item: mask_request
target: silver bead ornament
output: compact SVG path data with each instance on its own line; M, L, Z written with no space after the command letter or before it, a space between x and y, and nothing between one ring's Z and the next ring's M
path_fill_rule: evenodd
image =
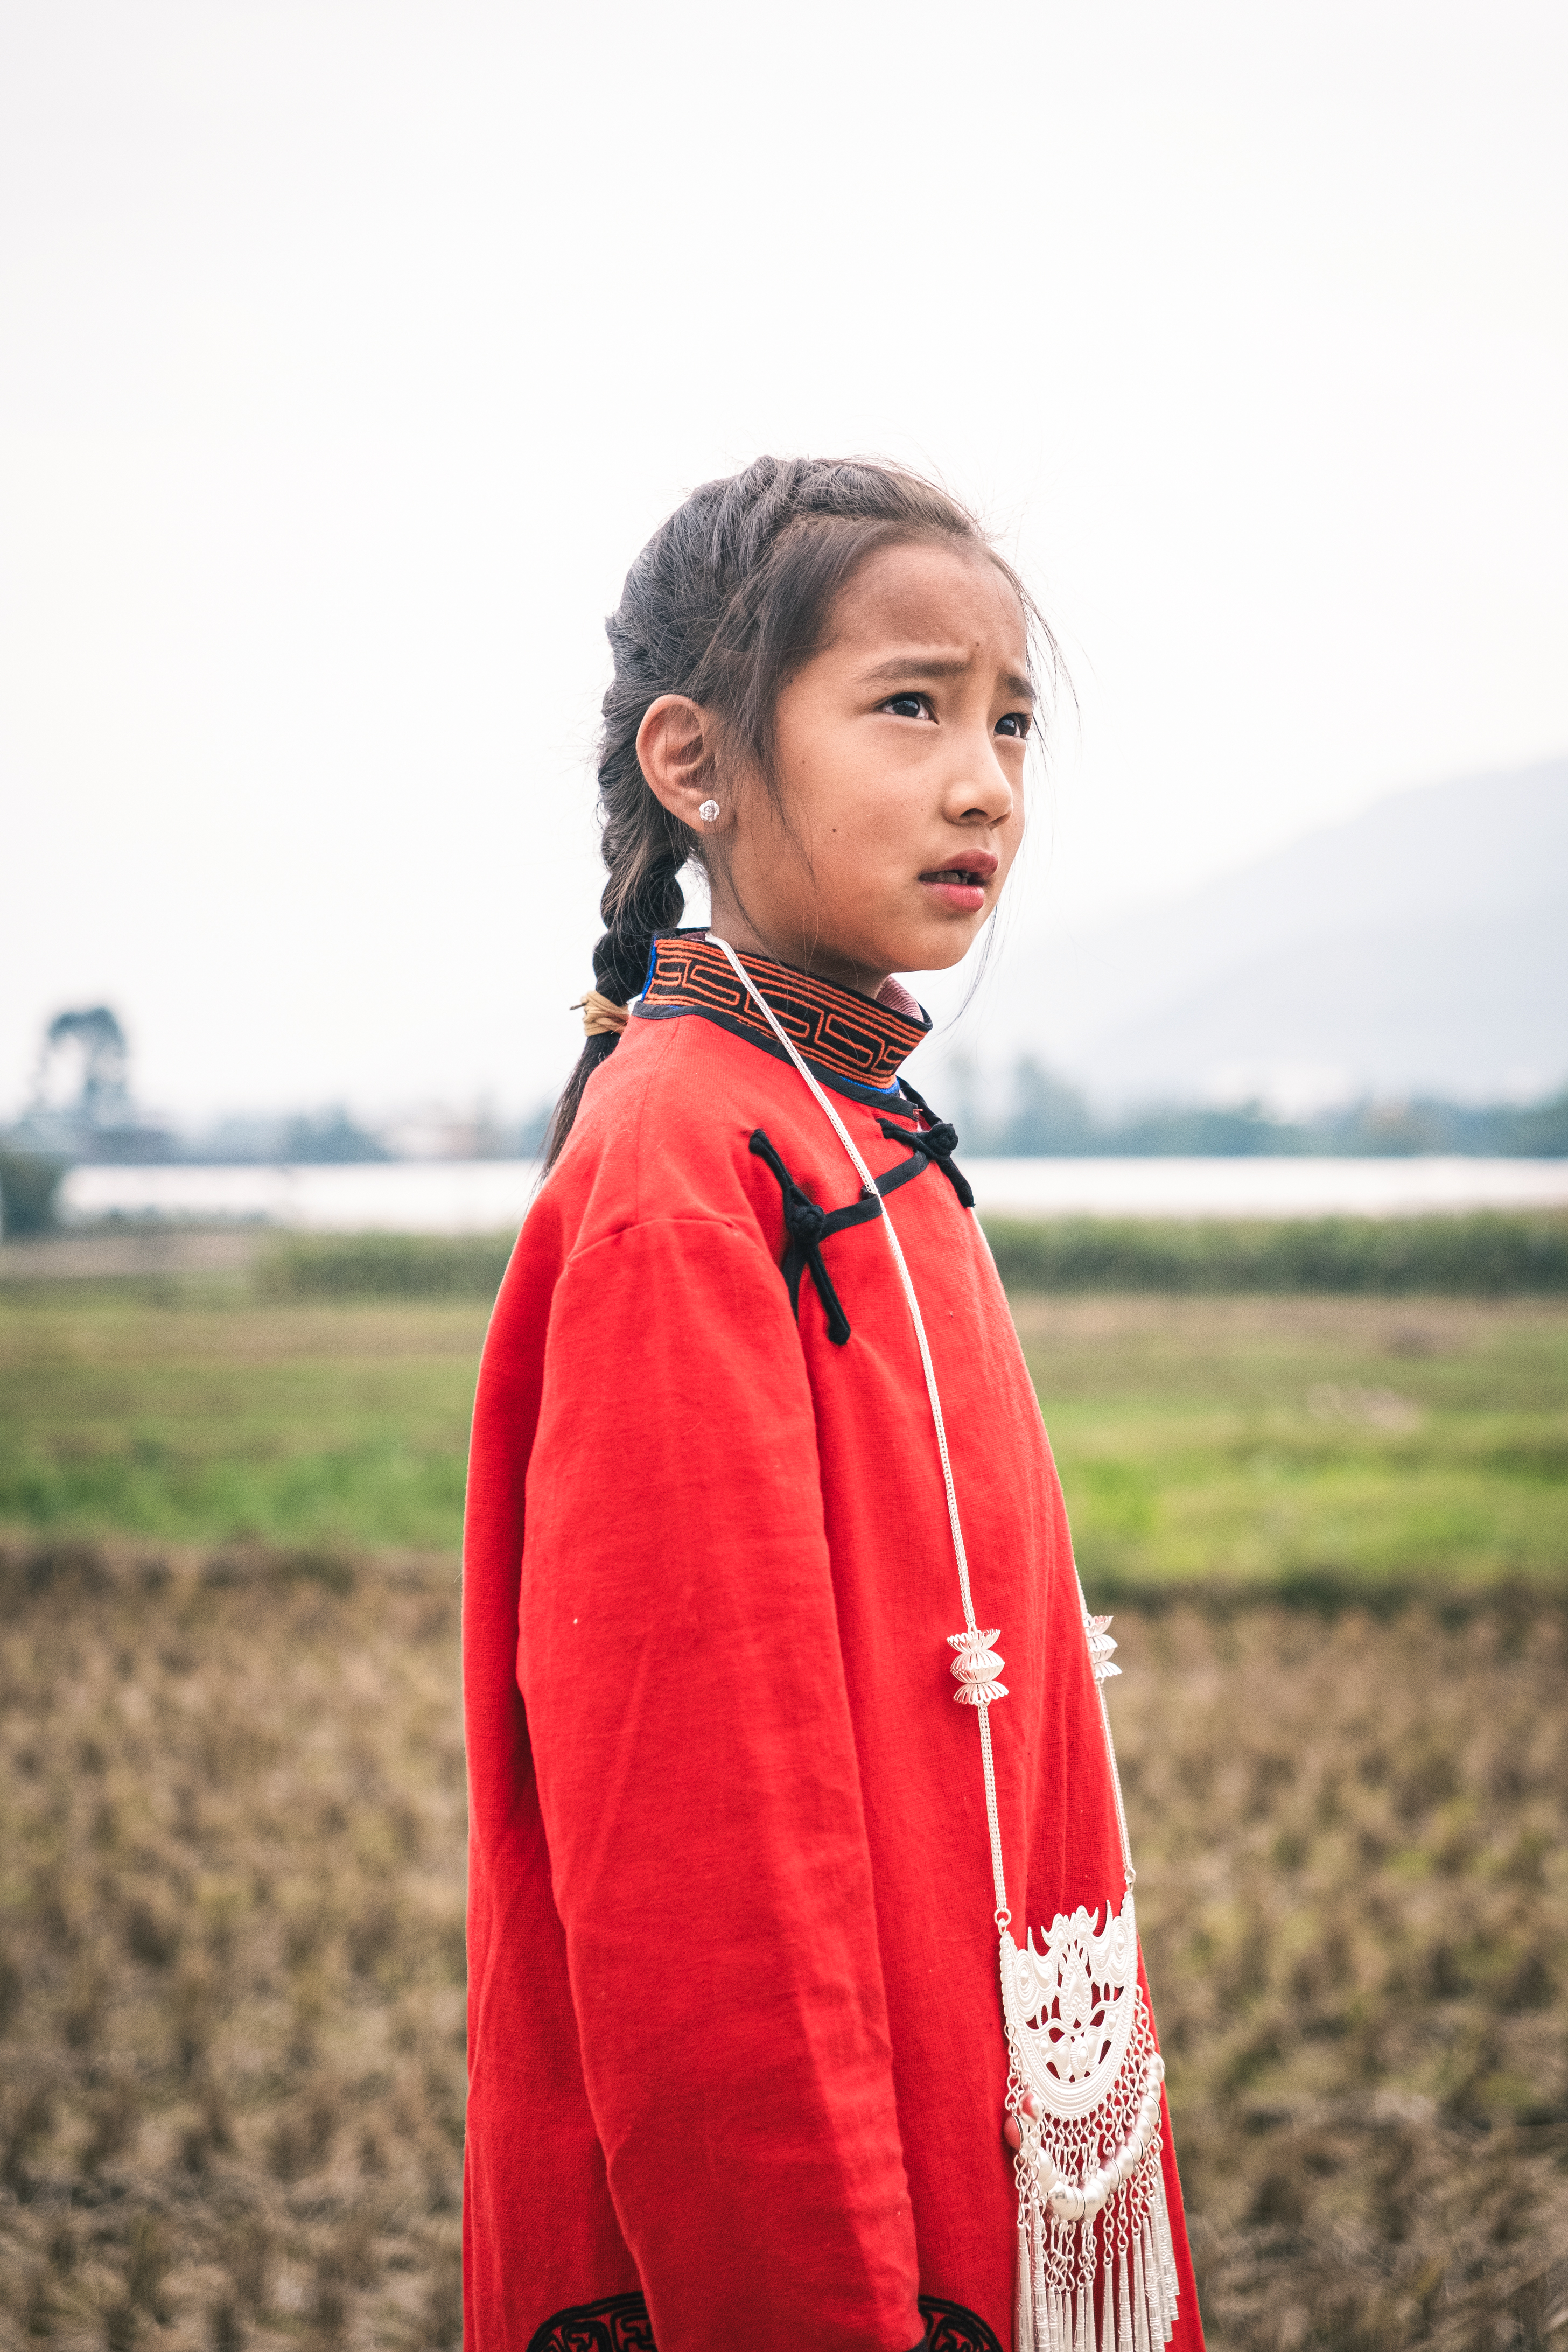
M1102 2163L1078 2183L1068 2182L1045 2147L1039 2147L1034 2158L1052 2212L1061 2221L1079 2221L1091 2219L1143 2163L1161 2120L1161 2089L1164 2074L1163 2063L1156 2053L1148 2061L1145 2084L1133 2132L1111 2159Z
M1120 1644L1106 1631L1111 1621L1110 1615L1085 1617L1086 1636L1094 1680L1098 1685L1121 1674L1122 1669L1111 1662L1111 1656Z
M1005 1662L988 1646L999 1640L999 1628L982 1633L973 1629L947 1638L951 1646L959 1653L950 1670L961 1685L953 1695L955 1702L975 1706L985 1706L1007 1695L1006 1688L994 1678Z

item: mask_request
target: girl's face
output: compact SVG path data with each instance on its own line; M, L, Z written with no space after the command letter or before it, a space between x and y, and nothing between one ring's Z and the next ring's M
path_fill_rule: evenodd
M775 769L790 823L786 829L758 777L726 803L724 784L694 775L703 714L682 698L665 698L649 711L637 746L646 775L660 799L699 833L723 834L729 874L713 871L712 928L736 946L808 968L873 995L891 972L943 969L960 961L996 903L1022 837L1025 745L1033 722L1024 616L1010 583L984 555L939 544L895 546L868 560L839 596L830 641L782 691L776 709ZM717 824L705 828L696 809L711 793L721 804Z

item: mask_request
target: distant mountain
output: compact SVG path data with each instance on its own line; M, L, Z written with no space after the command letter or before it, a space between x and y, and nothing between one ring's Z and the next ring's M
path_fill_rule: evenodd
M1473 1098L1544 1093L1568 1076L1568 758L1520 772L1469 777L1391 796L1352 821L1321 830L1230 877L1069 943L1016 937L1004 949L996 1000L1013 1013L1008 1042L1108 1100L1260 1097L1292 1111L1360 1095L1438 1094ZM1038 1021L1019 1024L1021 1007L1042 1006Z

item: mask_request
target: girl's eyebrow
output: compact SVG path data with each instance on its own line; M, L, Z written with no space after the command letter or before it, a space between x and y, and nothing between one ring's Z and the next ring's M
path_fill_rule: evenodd
M863 674L865 684L894 682L915 675L938 678L957 677L967 673L973 666L969 658L961 655L940 655L913 652L878 665ZM999 681L1008 693L1033 701L1033 686L1026 675L1009 670L1002 673Z

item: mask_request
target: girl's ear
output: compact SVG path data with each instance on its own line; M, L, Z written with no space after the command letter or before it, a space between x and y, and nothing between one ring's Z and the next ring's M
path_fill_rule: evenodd
M635 750L647 785L663 806L696 834L705 829L698 809L710 793L714 746L712 723L701 706L685 696L666 694L652 701L639 727Z

